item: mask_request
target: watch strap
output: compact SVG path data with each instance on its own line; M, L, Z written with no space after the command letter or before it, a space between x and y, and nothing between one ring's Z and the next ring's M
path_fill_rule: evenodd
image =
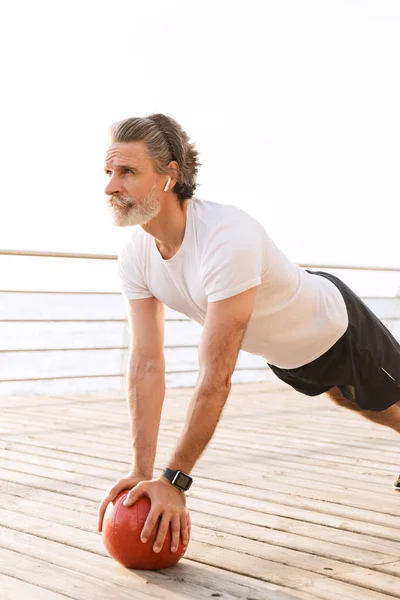
M170 468L165 468L162 474L165 477L170 481L170 483L179 489L183 491L187 491L190 487L192 483L193 480L191 476L183 472L184 471L169 469ZM185 477L189 479L188 485L185 488L174 483L175 478L177 474L182 473Z

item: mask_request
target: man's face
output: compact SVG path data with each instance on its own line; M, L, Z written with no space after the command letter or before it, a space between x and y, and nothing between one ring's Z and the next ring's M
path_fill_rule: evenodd
M159 188L162 184L158 183L158 178L146 149L145 141L137 142L118 142L111 145L107 152L104 170L109 178L105 191L108 197L107 201L113 218L113 224L117 226L122 227L145 224L158 215L160 208L160 197Z

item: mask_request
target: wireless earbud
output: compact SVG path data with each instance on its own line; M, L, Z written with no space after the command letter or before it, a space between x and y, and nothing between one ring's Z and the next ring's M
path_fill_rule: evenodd
M166 184L164 188L164 192L167 192L169 188L169 186L171 182L171 177L169 176Z

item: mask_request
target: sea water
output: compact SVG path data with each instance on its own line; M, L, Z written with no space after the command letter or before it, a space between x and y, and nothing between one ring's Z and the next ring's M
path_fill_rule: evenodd
M129 334L126 319L126 306L120 290L120 283L115 273L115 261L80 261L76 259L37 259L18 257L2 257L0 264L3 276L0 291L0 397L33 394L48 395L97 391L125 390L126 384L127 350ZM180 314L167 308L165 330L166 382L169 387L193 386L196 382L198 365L197 348L201 333L201 327ZM359 294L396 337L400 339L400 273L340 271L330 271L340 277ZM239 356L233 382L245 382L274 380L274 376L266 366L263 358L242 351ZM82 266L86 262L86 272Z

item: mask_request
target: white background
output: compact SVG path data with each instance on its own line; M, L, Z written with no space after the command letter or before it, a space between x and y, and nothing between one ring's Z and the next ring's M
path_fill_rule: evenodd
M0 50L2 55L0 248L117 254L129 230L113 227L105 204L103 162L111 122L127 117L163 111L177 119L195 142L203 164L198 177L197 197L240 206L258 218L287 255L298 262L399 266L400 202L400 4L395 0L278 0L270 1L201 0L93 1L36 2L9 2L3 7L0 29ZM104 289L115 288L114 263L96 267L93 261L57 261L11 258L1 259L2 289L63 288Z

